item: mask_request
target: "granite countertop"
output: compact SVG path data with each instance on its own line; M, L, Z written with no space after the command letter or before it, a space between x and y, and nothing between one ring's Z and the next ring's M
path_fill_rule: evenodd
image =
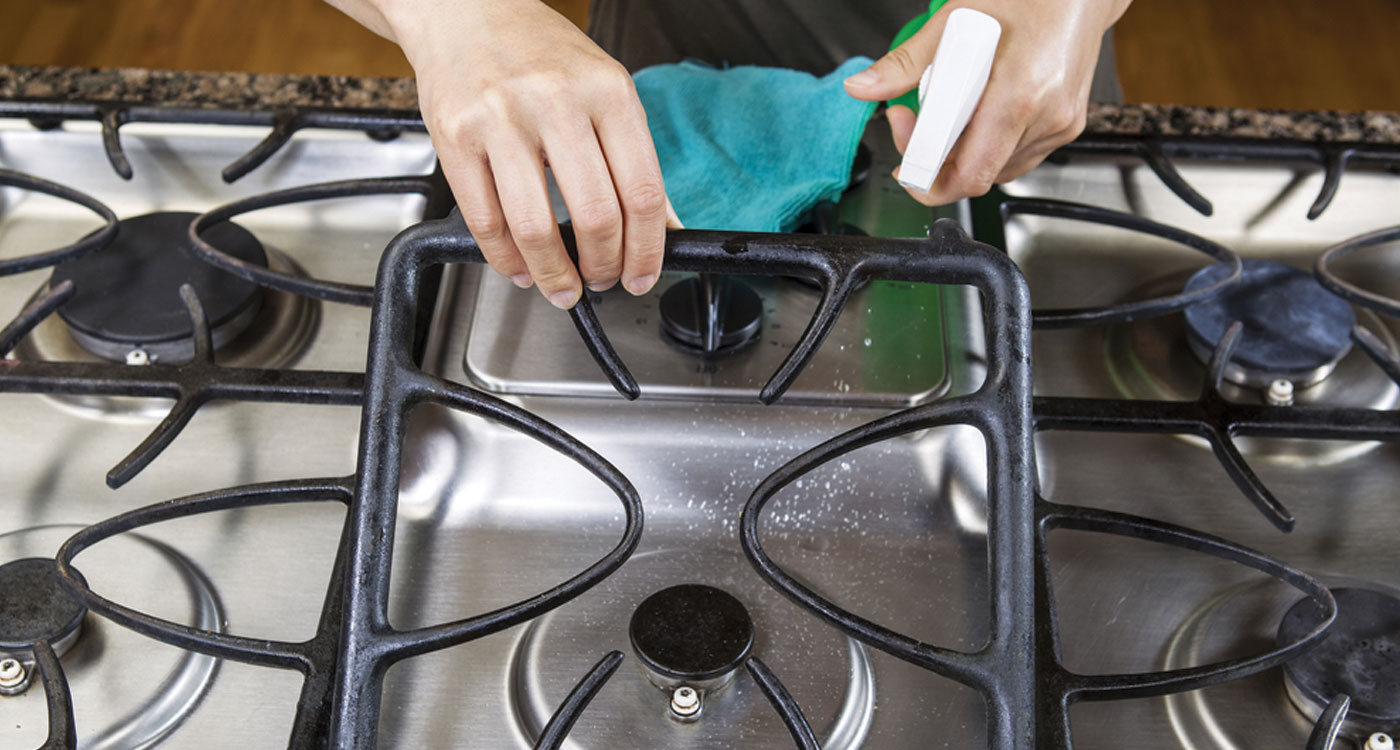
M126 103L176 108L273 110L292 107L357 110L365 109L413 112L418 107L413 79L142 70L12 66L0 65L0 101L31 100ZM1148 104L1093 105L1089 109L1086 133L1102 135L1162 135L1349 142L1375 144L1400 144L1400 112L1291 111L1177 106Z

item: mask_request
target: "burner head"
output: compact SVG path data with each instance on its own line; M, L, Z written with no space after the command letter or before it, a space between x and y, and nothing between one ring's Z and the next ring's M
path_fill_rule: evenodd
M629 627L631 643L639 659L664 687L683 685L704 688L723 684L748 657L754 642L753 622L746 608L733 596L717 588L698 584L687 584L664 589L648 597L634 612Z
M1347 302L1325 290L1309 273L1278 262L1253 259L1243 261L1242 280L1218 296L1187 308L1184 314L1191 349L1206 363L1231 323L1238 320L1244 324L1242 335L1224 377L1241 385L1263 388L1282 378L1299 387L1307 387L1323 380L1351 348L1351 332L1356 324L1355 313ZM1213 284L1228 275L1228 267L1218 263L1196 272L1185 285L1188 292Z
M33 659L32 648L37 641L47 641L56 652L62 654L75 641L87 608L64 589L58 576L56 562L46 558L25 558L0 565L0 654L28 661Z
M1348 694L1352 700L1346 723L1370 731L1395 731L1400 728L1400 599L1382 592L1357 588L1337 588L1332 591L1338 606L1337 618L1320 644L1285 664L1283 668L1289 696L1305 714L1315 718L1335 695ZM1279 643L1296 641L1322 621L1323 609L1309 597L1298 602L1285 615L1279 627Z
M54 268L50 286L72 279L76 295L57 311L80 344L95 355L115 361L126 361L128 353L140 348L152 359L188 359L192 354L190 318L178 292L181 284L189 283L194 288L209 320L215 346L223 345L248 327L260 306L262 289L254 283L232 275L201 260L191 248L187 233L197 214L186 212L159 212L122 220L110 246ZM224 221L203 234L211 244L244 261L267 266L267 257L259 241L244 228Z
M756 341L761 329L763 302L757 293L747 284L725 276L690 278L674 284L663 293L659 307L664 335L684 350L699 355L732 353ZM706 338L712 320L716 325L717 340L712 348L706 346Z

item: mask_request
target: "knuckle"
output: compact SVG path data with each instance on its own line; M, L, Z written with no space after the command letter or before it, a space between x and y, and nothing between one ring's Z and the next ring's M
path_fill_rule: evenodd
M963 195L974 197L984 195L992 189L999 170L984 164L968 165L956 165L953 182L954 187Z
M1010 110L1012 118L1016 123L1023 124L1031 122L1037 116L1037 110L1040 104L1037 98L1029 96L1014 98L1010 103Z
M446 148L459 147L474 140L474 134L479 132L481 123L477 106L452 109L450 114L435 116L429 125L429 130L432 135L445 141Z
M621 275L622 263L619 256L611 253L601 257L595 253L580 258L580 269L584 276L590 280L597 281L609 281L617 278Z
M1084 115L1074 103L1068 101L1059 104L1053 109L1049 118L1049 131L1058 135L1066 135L1071 138L1078 134L1078 131L1082 129L1082 125L1078 125Z
M577 233L591 239L599 239L613 236L621 227L622 215L615 199L611 197L598 196L580 202L577 206L571 207L570 217Z
M467 117L473 124L478 125L512 119L515 92L499 84L485 86L479 93L473 105L465 110Z
M568 267L560 261L558 257L551 256L549 260L535 263L530 265L531 274L537 286L545 292L554 292L569 289L574 285Z
M615 94L622 95L628 94L635 90L633 80L625 67L615 61L610 60L598 68L593 77L594 85L604 91Z
M899 46L892 50L883 58L887 65L891 66L902 72L913 72L916 68L916 64L909 50L904 46Z
M1073 115L1070 120L1068 126L1062 133L1065 143L1076 138L1083 133L1087 125L1087 112L1085 108L1076 108Z
M634 214L647 215L659 214L665 210L666 202L666 195L664 187L659 180L646 180L629 186L624 190L622 199L627 211Z
M497 212L491 210L473 209L464 209L463 219L468 230L479 243L496 243L504 239L507 233L504 218Z
M549 245L557 234L557 228L550 216L543 214L530 213L517 217L512 224L512 232L518 244L536 248Z

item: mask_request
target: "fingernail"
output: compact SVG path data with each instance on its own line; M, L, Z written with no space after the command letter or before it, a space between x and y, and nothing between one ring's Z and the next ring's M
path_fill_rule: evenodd
M634 296L639 296L649 291L655 283L657 279L656 275L648 275L634 278L629 281L624 283L625 288Z
M879 81L878 73L872 68L867 68L866 70L851 76L844 80L846 84L863 87L871 85Z
M523 289L528 288L533 284L532 276L528 273L521 273L510 277L512 282L517 286Z
M606 281L596 281L588 283L588 289L591 291L600 293L608 290L614 286L617 282L617 279Z
M561 309L567 310L572 308L577 302L580 296L580 292L575 289L568 289L549 295L548 300L555 306Z

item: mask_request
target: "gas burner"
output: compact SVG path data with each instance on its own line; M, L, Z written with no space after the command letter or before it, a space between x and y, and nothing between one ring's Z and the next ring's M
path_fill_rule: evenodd
M751 652L754 641L753 621L744 605L736 598L722 590L701 584L687 584L668 588L651 595L637 607L630 622L629 633L633 650L648 671L648 675L657 686L666 689L688 686L702 690L714 690L728 684Z
M1336 695L1344 694L1352 699L1344 726L1358 733L1384 732L1393 733L1400 729L1400 596L1363 588L1335 588L1333 593L1338 606L1337 617L1324 640L1315 648L1288 662L1283 668L1288 695L1296 707L1311 719L1316 719ZM1312 599L1303 599L1293 606L1284 617L1279 628L1279 641L1284 642L1310 630L1319 623L1321 615Z
M762 327L763 301L748 284L726 276L703 274L697 277L682 280L663 292L659 307L664 338L684 350L702 356L730 354L744 348L757 340Z
M178 294L179 286L188 283L195 289L209 319L215 347L223 346L249 327L262 306L263 289L200 260L191 250L187 230L198 214L183 212L158 212L122 220L111 243L104 250L58 266L50 279L50 288L70 279L77 289L74 297L57 311L76 341L88 351L107 360L137 364L149 361L188 361L193 352L189 316ZM265 266L268 257L256 237L238 225L225 222L209 230L210 240L243 260Z
M691 547L637 553L610 578L569 604L530 622L517 642L510 672L511 710L523 734L533 742L580 674L586 672L600 653L612 649L637 654L638 659L628 659L592 701L570 733L568 746L584 750L623 747L728 747L736 736L787 736L781 719L745 668L726 676L727 668L755 655L778 670L785 684L801 691L802 709L825 750L852 750L863 745L875 716L876 695L872 668L866 648L833 629L814 627L808 617L752 573L747 560L727 550ZM692 682L682 683L702 695L703 711L689 723L675 711L676 696L657 688L658 674L645 664L672 664L673 671L731 681L721 689ZM686 631L706 639L699 649L683 645L679 655L668 634L686 636ZM673 586L657 589L657 582L686 581ZM647 633L646 622L662 627ZM674 661L684 655L687 665Z
M87 608L63 588L57 574L55 561L45 558L24 558L0 565L0 655L30 662L34 660L33 647L36 642L47 641L58 656L63 656L79 637Z
M1238 320L1244 324L1243 336L1224 372L1226 379L1245 387L1266 388L1276 381L1287 381L1297 390L1317 384L1330 375L1351 348L1351 332L1358 321L1349 303L1325 290L1311 274L1272 260L1244 259L1241 280L1220 295L1188 307L1184 312L1189 344L1202 363L1208 362L1216 345L1232 323ZM1220 282L1231 271L1225 264L1216 264L1197 271L1186 284L1186 293Z
M101 617L85 617L88 609L59 582L52 554L66 538L83 527L76 525L47 525L0 533L0 657L18 660L30 679L22 699L0 697L6 719L4 747L37 747L42 744L47 712L38 678L33 676L33 658L24 654L36 638L47 638L61 661L86 748L124 748L153 746L181 725L201 703L219 670L219 659L166 647ZM85 581L126 601L159 601L165 612L194 627L221 632L226 615L211 582L190 559L167 544L130 532L110 541L111 546L82 555L75 566L89 570ZM22 623L25 630L10 630Z
M1365 677L1378 662L1381 648L1389 647L1391 660L1399 656L1400 590L1374 581L1338 576L1323 576L1318 579L1332 592L1338 608L1337 615L1321 642L1284 663L1280 669L1166 698L1168 717L1182 746L1199 750L1249 750L1266 747L1302 747L1332 695L1315 704L1298 692L1295 675L1300 675L1310 695L1321 695L1334 688L1351 692L1352 704L1336 747L1361 748L1370 733L1397 725L1371 724L1361 717L1387 710L1385 700L1400 697L1393 668L1368 685ZM1317 610L1275 582L1249 581L1220 591L1186 616L1168 644L1163 665L1170 669L1192 666L1222 654L1239 655L1304 631L1309 622L1316 624ZM1384 631L1388 621L1389 637L1365 637L1364 633ZM1400 703L1388 703L1388 714L1396 717ZM1348 664L1336 661L1338 656L1355 660ZM1368 709L1367 695L1378 701Z
M1112 386L1126 398L1180 401L1198 399L1207 368L1192 348L1184 315L1167 316L1111 325L1106 328L1106 346L1080 351L1078 357L1104 356ZM1386 410L1400 404L1400 388L1360 351L1349 351L1326 378L1312 386L1291 391L1293 404L1338 407L1356 407ZM1371 441L1264 440L1238 436L1235 441L1243 455L1291 461L1304 460L1310 465L1355 457L1373 449L1379 444ZM1125 300L1157 296L1181 289L1186 283L1186 273L1169 274L1124 294ZM1245 387L1229 381L1222 383L1221 392L1228 400L1243 403L1269 403L1268 382L1262 387ZM1388 327L1372 311L1358 310L1357 320L1394 350L1400 346ZM1205 441L1193 435L1182 435L1185 440L1205 446ZM1247 327L1239 347L1243 349L1250 336Z
M110 247L56 269L50 285L68 277L75 279L75 297L58 309L60 314L47 317L14 348L16 359L56 362L91 362L112 360L137 364L146 361L180 361L190 357L189 317L178 292L179 276L167 268L156 269L163 291L143 299L128 289L111 289L107 295L85 294L85 280L94 279L101 285L106 279L88 263L108 262L116 247ZM180 250L163 253L197 280L222 288L225 281L235 282L231 288L241 290L238 295L196 286L199 299L209 316L219 364L232 367L285 367L294 363L312 340L320 320L320 303L313 299L274 289L256 290L251 301L245 293L251 284L217 269L189 254L186 236L193 214L158 213L123 221L121 239L130 236L125 230L130 222L147 232L159 227ZM73 395L57 397L62 401L107 412L148 412L163 414L166 409L146 399ZM112 330L112 323L81 329L95 311L120 304L148 313L138 321L130 311L121 312L122 330ZM268 268L288 274L305 274L289 257L275 250L256 245ZM243 239L232 240L251 249L258 241L233 224L221 224L216 233ZM175 332L184 339L157 342L159 332ZM150 261L150 248L134 248L139 259ZM178 234L169 234L177 220L182 223ZM176 311L185 319L178 324L172 316ZM48 290L48 286L36 292L31 302ZM217 313L208 309L210 303L217 305ZM158 304L155 296L170 298ZM131 339L132 332L146 343Z

